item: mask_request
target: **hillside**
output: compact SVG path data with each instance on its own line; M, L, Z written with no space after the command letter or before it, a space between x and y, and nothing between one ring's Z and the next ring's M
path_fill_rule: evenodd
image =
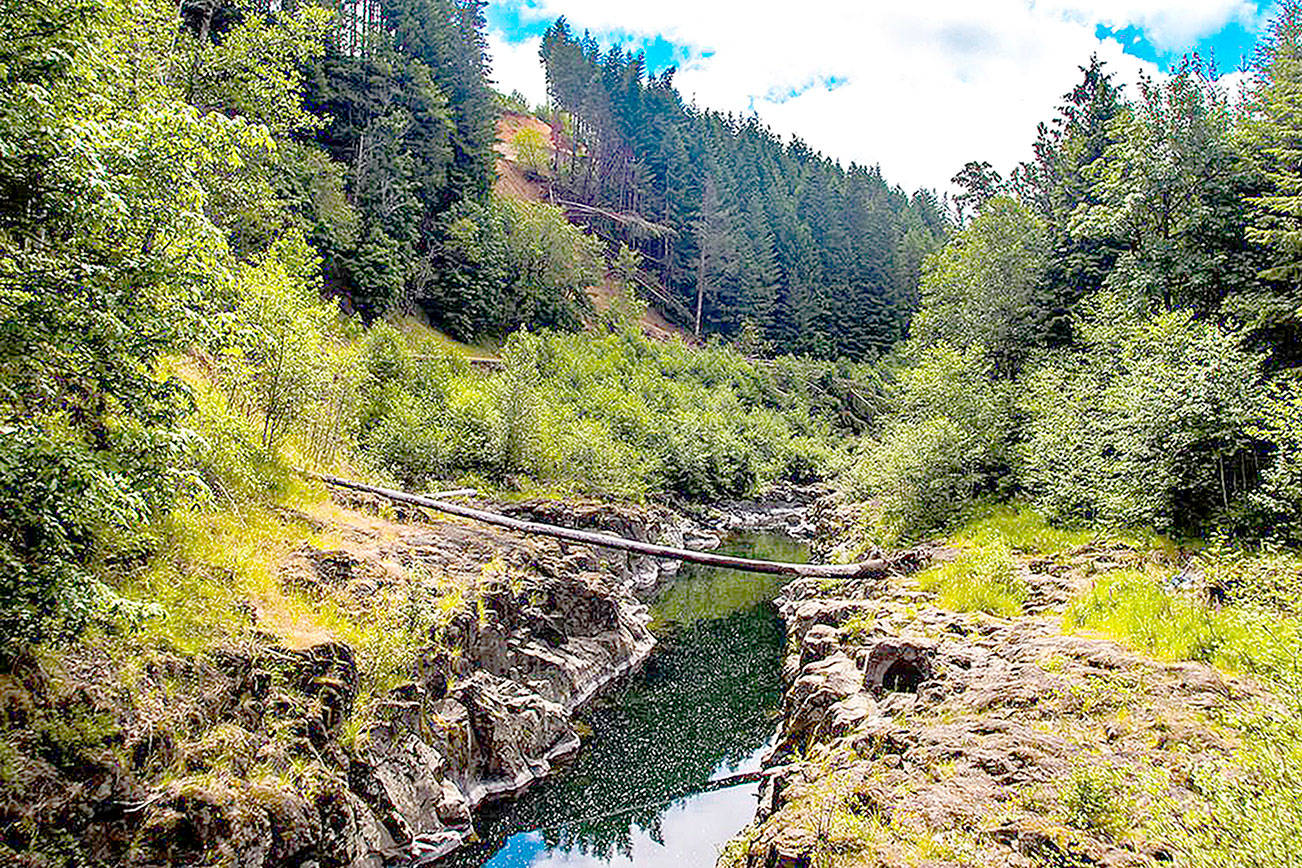
M508 112L490 85L488 7L473 0L0 0L0 865L36 868L476 868L487 864L752 868L1298 868L1302 844L1302 113L1302 0L1284 0L1236 97L1193 55L1133 87L1090 57L1007 177L975 159L957 173L953 200L900 190L877 167L845 163L747 118L684 102L669 71L560 19L545 28L541 53L557 129ZM795 49L755 45L776 67ZM908 135L907 116L870 119Z
M497 142L495 146L497 173L496 192L520 202L551 202L548 172L531 172L522 166L515 143L522 132L526 130L546 146L541 150L549 167L556 154L550 126L531 115L505 111L497 122ZM644 333L651 337L662 340L678 337L691 344L699 342L689 329L671 322L651 302L639 315L638 322ZM598 314L605 311L622 299L624 290L608 275L604 275L601 281L585 288Z

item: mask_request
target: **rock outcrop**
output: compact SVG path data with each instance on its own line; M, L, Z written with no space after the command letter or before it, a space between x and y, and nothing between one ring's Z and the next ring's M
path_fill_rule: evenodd
M351 868L428 861L457 847L472 834L472 814L483 801L516 793L580 746L572 712L641 661L654 647L648 610L636 594L665 580L658 563L459 523L405 524L379 518L379 505L353 496L322 525L331 545L302 547L287 558L278 577L286 592L323 602L378 635L360 647L314 630L259 632L268 615L251 602L248 639L194 655L145 651L140 666L73 649L57 663L28 661L0 679L6 730L25 742L7 747L0 811L6 829L54 830L78 840L68 846L95 863L155 866L206 864ZM683 526L668 513L630 508L530 504L535 514L639 537L682 542ZM60 756L43 741L41 721L74 714L99 722L103 743L72 745ZM410 606L410 624L394 613L394 606ZM24 853L22 842L4 842L12 853ZM387 629L417 631L385 638Z
M1199 765L1231 749L1230 735L1210 721L1230 704L1259 697L1254 687L1199 663L1162 663L1101 639L1064 635L1056 611L1083 573L1032 562L1025 567L1033 613L1013 618L942 611L907 575L837 586L802 580L789 584L779 605L789 633L785 704L776 748L767 765L756 822L729 850L731 864L766 867L820 864L939 865L1147 865L1170 858L1160 839L1147 837L1142 820L1176 813L1198 799L1192 778ZM1096 561L1108 553L1083 553Z

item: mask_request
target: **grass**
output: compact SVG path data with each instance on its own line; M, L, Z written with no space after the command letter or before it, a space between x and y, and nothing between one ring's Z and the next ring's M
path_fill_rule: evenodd
M390 324L405 335L415 348L429 352L434 350L453 351L466 357L479 358L499 358L503 342L486 337L472 343L459 341L411 316L389 318Z
M950 537L950 542L959 548L998 540L1019 552L1044 556L1056 556L1091 545L1128 548L1167 555L1173 558L1178 553L1179 543L1153 531L1129 529L1064 528L1051 525L1042 514L1022 503L1005 504L979 504L967 510L961 527Z
M1026 583L1017 575L1017 563L1008 545L998 538L978 544L969 544L957 559L931 567L918 574L917 581L922 590L937 594L937 606L954 611L981 611L1006 617L1020 614L1027 595Z
M1180 855L1179 863L1186 868L1221 868L1232 865L1248 868L1298 868L1302 861L1302 752L1295 718L1291 726L1258 733L1225 762L1195 768L1192 785L1204 801L1185 814L1171 812L1159 817L1156 827Z
M864 642L871 637L876 621L873 616L865 612L860 612L852 616L843 623L840 628L841 633L853 642Z
M1151 565L1140 569L1118 569L1102 576L1070 606L1064 616L1065 631L1091 631L1106 634L1159 659L1202 661L1227 669L1269 675L1291 666L1295 651L1302 647L1299 625L1294 619L1251 606L1210 607L1187 595L1168 590L1163 582L1169 571Z
M1191 596L1169 590L1165 580L1171 571L1155 565L1113 571L1102 576L1066 611L1064 629L1102 633L1159 659L1204 661L1224 669L1250 674L1275 694L1278 702L1236 704L1226 708L1227 726L1238 746L1222 758L1195 766L1190 786L1201 799L1157 814L1152 831L1171 844L1179 864L1193 868L1302 866L1302 747L1302 625L1297 616L1302 558L1288 553L1205 552L1196 563L1209 580L1231 583L1230 603L1214 608ZM1063 797L1066 813L1082 822L1107 820L1106 799L1095 782L1070 779Z
M1059 787L1062 819L1066 824L1082 830L1100 833L1110 838L1117 838L1130 827L1135 810L1134 800L1120 772L1112 766L1082 762L1074 767Z
M277 576L278 565L292 549L316 537L307 524L284 517L265 504L247 503L223 510L199 507L177 509L155 529L160 550L142 569L126 575L119 588L124 597L151 602L157 615L142 622L136 638L150 644L162 644L183 653L195 653L247 633L256 611L260 621L277 625L287 634L308 628L301 621L311 617L305 602L281 589ZM303 501L291 495L285 501L302 505Z

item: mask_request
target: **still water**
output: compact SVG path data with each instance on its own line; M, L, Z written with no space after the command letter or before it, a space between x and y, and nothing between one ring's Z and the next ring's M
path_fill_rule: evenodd
M653 606L654 628L662 641L640 674L587 710L582 720L592 731L572 763L516 800L483 811L476 824L483 843L457 851L441 865L540 868L544 866L714 866L721 846L754 818L757 783L710 790L708 783L758 769L781 704L780 658L785 635L770 603L783 581L779 578L688 565ZM808 548L781 535L749 534L736 537L720 551L772 560L804 561Z

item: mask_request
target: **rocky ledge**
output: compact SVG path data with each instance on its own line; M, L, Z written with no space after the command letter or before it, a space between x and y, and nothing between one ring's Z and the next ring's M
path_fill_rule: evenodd
M1031 591L1027 615L1010 618L944 611L903 572L880 580L836 584L800 580L787 587L779 604L789 634L784 710L775 751L768 761L755 824L729 846L722 863L748 866L877 865L1139 866L1172 860L1166 842L1152 830L1196 805L1195 769L1232 748L1232 736L1213 722L1232 705L1260 698L1254 687L1200 663L1161 663L1101 639L1062 634L1059 608L1101 561L1126 558L1129 553L1082 552L1066 567L1028 561L1020 567Z
M278 579L288 593L324 602L354 623L374 621L379 607L405 600L423 630L416 649L378 644L363 650L317 626L297 631L249 600L247 639L193 655L142 648L136 660L113 660L87 645L50 660L23 659L0 677L0 709L8 736L0 804L1 850L33 864L53 852L77 853L90 864L285 866L333 868L428 862L473 836L472 814L482 801L516 793L580 745L572 712L647 656L655 644L638 591L655 588L665 577L661 564L456 522L405 523L387 506L353 496L322 515L311 516L329 546L304 546L286 558ZM640 508L539 503L514 506L518 512L649 540L681 543L690 529L668 512ZM61 738L55 751L47 729L63 720L94 721L94 737Z

